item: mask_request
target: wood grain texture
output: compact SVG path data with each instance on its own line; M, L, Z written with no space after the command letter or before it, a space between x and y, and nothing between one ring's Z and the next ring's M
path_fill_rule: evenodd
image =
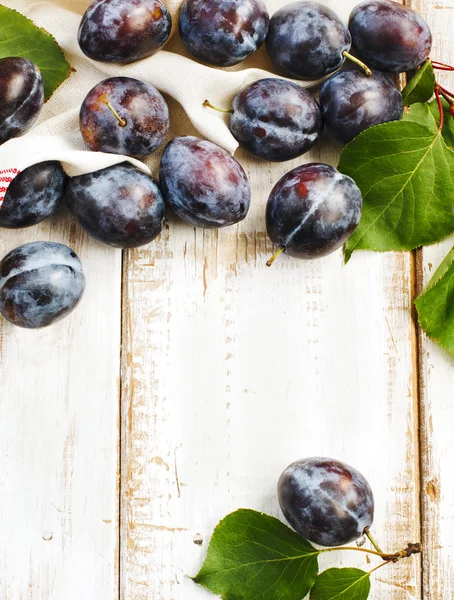
M424 596L425 600L444 600L454 597L454 481L452 473L452 445L454 425L454 358L421 333L421 433L423 540L425 551L423 566ZM411 5L423 15L430 24L434 39L432 59L454 65L454 42L453 35L454 13L454 0L438 0L431 2L412 0ZM424 249L421 253L421 287L425 287L442 260L454 243L454 237L444 242ZM441 85L454 91L454 74L437 71L437 78Z
M52 240L68 244L81 256L87 279L87 289L81 305L66 319L46 329L32 331L19 329L0 319L0 529L0 597L10 600L79 600L112 599L118 595L118 494L117 483L118 461L119 368L121 273L121 254L89 240L72 219L59 217L37 227L21 231L1 231L0 256L23 243L36 240Z
M188 579L200 569L214 525L227 513L239 507L251 507L280 517L275 488L280 473L291 461L310 455L329 455L352 463L368 477L376 494L375 533L384 547L395 550L420 537L417 381L414 335L410 312L414 285L411 254L357 253L347 267L343 265L341 251L320 261L304 262L282 256L270 270L264 265L273 248L265 233L264 205L272 185L294 165L312 161L337 162L337 154L326 142L302 160L271 166L238 153L253 186L253 203L246 221L235 227L213 231L197 230L172 218L162 236L148 247L130 252L125 259L123 315L121 577L121 600L196 600L213 597ZM419 558L380 572L373 585L373 600L407 600L421 598ZM367 566L364 558L344 556L344 564ZM341 10L344 19L356 1L343 0Z

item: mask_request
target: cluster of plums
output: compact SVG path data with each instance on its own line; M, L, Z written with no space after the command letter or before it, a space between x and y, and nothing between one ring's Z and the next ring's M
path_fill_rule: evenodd
M374 500L371 488L364 476L354 468L342 462L328 458L314 457L296 461L288 466L280 476L278 484L278 496L281 509L286 519L295 531L311 542L328 547L342 546L360 538L372 525L374 516Z
M132 248L151 242L162 230L166 205L192 226L209 228L233 225L246 217L252 197L243 167L221 147L195 137L176 137L166 146L160 163L159 183L127 162L69 179L57 160L31 165L13 179L0 206L0 227L19 228L37 224L55 212L63 199L74 217L93 238L117 248ZM244 59L266 40L267 51L282 74L299 79L317 79L331 74L350 57L350 46L375 69L391 72L411 70L427 59L431 44L431 33L422 18L408 8L388 0L366 0L352 11L348 29L330 9L314 2L297 2L280 9L270 20L262 0L184 0L180 14L180 34L185 45L195 57L218 66L232 65ZM402 96L388 75L366 68L337 71L322 84L319 104L309 92L287 79L264 78L241 90L233 100L229 128L242 147L263 160L284 161L303 155L317 142L324 126L344 143L374 124L402 118ZM270 193L266 210L266 227L272 241L291 256L308 259L324 256L340 247L352 233L361 217L362 195L353 180L326 164L312 163L295 168L281 178ZM143 158L155 151L163 142L169 130L169 110L165 99L153 86L129 77L114 77L100 82L87 95L80 109L80 131L89 149ZM12 322L25 327L41 327L63 317L77 302L84 288L80 263L72 251L55 244L35 243L15 250L0 263L0 312ZM84 14L79 30L79 46L90 59L129 63L151 55L163 46L171 30L171 17L161 0L95 0ZM27 59L14 57L0 60L0 144L27 131L36 120L44 100L42 76L36 66Z

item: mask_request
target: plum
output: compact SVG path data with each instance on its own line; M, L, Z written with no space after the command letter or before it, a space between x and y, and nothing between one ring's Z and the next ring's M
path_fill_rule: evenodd
M189 52L198 59L213 65L225 67L239 63L261 46L265 40L269 23L269 16L263 0L184 0L180 10L179 27L181 39Z
M268 54L273 62L283 74L289 77L306 80L313 80L318 79L338 69L344 62L351 45L350 33L334 11L316 2L299 1L287 5L278 10L271 18L266 43Z
M153 179L129 163L125 162L90 173L70 178L66 192L66 202L71 213L91 237L107 245L120 248L133 248L149 243L158 236L162 229L165 213L165 205L160 189Z
M9 321L15 325L26 328L41 328L52 324L66 317L79 303L85 288L85 278L80 260L74 251L62 244L51 242L33 242L21 246L8 253L0 263L0 313Z
M331 76L321 87L320 96L320 101L327 130L340 142L347 143L363 131L374 125L401 119L403 115L403 102L402 95L392 80L379 72L375 72L369 77L362 72L354 69L340 71Z
M28 59L16 57L0 59L0 145L9 139L23 135L34 125L41 111L44 101L44 86L42 76L37 66Z
M372 491L367 481L360 472L346 464L329 458L314 457L296 461L287 467L280 477L278 484L279 503L286 519L295 531L311 542L330 547L344 545L357 539L372 525L374 514L374 500Z
M230 130L241 146L256 156L271 161L283 161L298 157L312 148L319 138L323 127L321 108L309 92L294 83L281 79L266 78L257 81L240 92L233 100L233 113L230 119Z
M65 172L59 161L46 161L30 166L16 176L10 184L5 195L4 200L0 207L0 227L11 228L19 228L28 227L40 223L54 213L57 209L64 196L67 179Z
M415 69L425 61L429 56L432 44L432 36L429 28L424 19L408 6L388 0L368 0L357 5L352 11L349 21L349 28L352 38L353 46L360 57L366 61L368 65L385 72L405 72Z
M280 247L274 257L267 262L268 267L278 255L284 251L291 256L304 259L310 259L322 257L338 249L354 231L361 217L362 205L362 194L353 179L340 173L331 166L320 163L310 163L291 170L280 179L274 187L268 199L266 211L266 227L271 240Z
M251 193L246 174L240 164L224 150L211 142L190 136L174 138L165 148L160 165L160 182L165 199L176 214L184 220L197 227L216 228L231 225L240 221L246 217L250 204Z
M96 85L87 95L81 107L80 114L80 130L85 141L92 151L100 151L138 157L144 157L154 152L162 143L169 129L169 112L167 104L162 96L156 88L138 80L127 77L114 77L105 80Z
M130 63L150 56L163 47L170 34L172 23L171 15L161 0L95 0L87 9L82 18L78 33L78 39L81 50L88 57L97 61Z

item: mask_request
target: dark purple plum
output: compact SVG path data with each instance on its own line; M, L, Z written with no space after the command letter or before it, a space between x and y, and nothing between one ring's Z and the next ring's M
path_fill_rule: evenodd
M0 145L9 139L23 135L33 126L37 119L44 103L44 86L41 73L34 63L27 59L16 57L0 59Z
M184 0L180 12L179 25L180 35L184 45L191 54L202 61L217 66L229 66L239 63L260 47L265 40L269 23L269 16L263 0Z
M349 21L349 27L352 38L353 46L360 57L371 67L387 72L406 72L414 69L423 63L429 56L432 44L432 37L429 27L423 18L410 8L399 3L388 0L368 0L356 6L351 13Z
M79 29L78 39L81 50L88 57L97 61L130 63L148 57L163 47L170 34L172 23L171 15L161 0L95 0L88 8L83 16Z
M333 10L316 2L299 1L287 5L277 11L271 18L266 43L268 53L272 61L284 75L294 78L306 80L313 80L318 79L338 69L345 61L344 52L349 52L351 45L351 39L349 31Z
M291 170L280 179L274 187L268 199L266 211L266 222L268 234L273 242L279 246L279 250L267 264L270 266L276 256L283 251L291 256L304 259L310 259L322 257L338 249L354 231L361 217L362 205L362 195L354 180L328 165L319 163L310 163Z
M372 525L374 514L374 500L372 491L367 481L359 471L339 461L327 458L314 457L297 461L288 466L280 477L278 484L278 495L281 508L286 519L295 531L311 542L328 547L345 545L357 539Z
M240 92L233 100L233 113L230 118L230 130L241 146L256 156L271 161L283 161L298 157L311 149L319 138L323 125L320 107L310 93L294 83L281 79L266 78L255 82Z
M66 317L79 303L85 288L85 278L80 260L74 251L62 244L51 242L32 242L19 247L7 254L0 263L0 312L9 322L21 327L34 329L50 325Z
M322 85L320 93L320 100L326 127L333 137L343 143L347 143L363 131L374 125L402 119L403 113L403 100L400 92L392 80L385 75L375 72L369 77L360 71L354 69L340 71L333 75Z
M67 181L67 177L59 161L46 161L29 167L17 175L10 184L5 195L4 200L0 207L0 227L13 228L22 228L38 224L47 218L55 212L64 196Z
M87 174L70 178L66 191L66 202L71 213L91 237L105 244L120 248L132 248L147 244L157 237L162 229L165 213L164 201L158 186L153 179L129 163L125 162Z
M165 199L176 214L184 220L197 227L216 228L231 225L240 221L246 217L250 204L251 193L247 176L239 163L223 149L212 143L192 136L174 138L165 148L160 165L160 182Z
M144 157L155 151L162 143L169 129L169 112L167 104L162 96L156 88L138 80L126 77L113 77L105 80L96 85L87 95L81 107L80 114L80 130L85 141L92 151L100 151L138 157Z

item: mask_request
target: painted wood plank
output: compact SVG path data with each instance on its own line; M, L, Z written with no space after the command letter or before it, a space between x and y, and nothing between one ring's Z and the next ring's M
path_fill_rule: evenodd
M419 479L417 387L414 333L410 313L414 283L411 255L359 253L344 267L341 252L319 261L304 262L282 256L270 270L264 265L273 248L265 233L264 207L272 185L289 169L303 162L322 161L336 165L338 155L326 142L301 160L272 166L238 153L253 186L253 203L247 219L238 226L217 231L195 229L171 218L163 235L147 248L130 251L124 264L122 414L121 599L126 600L195 600L212 597L188 579L200 568L213 527L227 513L239 507L249 507L280 516L276 496L276 482L281 471L294 459L314 455L331 455L355 465L368 477L376 493L376 533L385 548L396 549L419 538ZM371 598L401 600L420 598L420 562L417 558L380 573ZM344 0L340 6L345 18L356 1ZM355 556L344 557L347 562L367 567L364 560Z
M121 252L112 250L88 240L74 221L62 216L35 228L15 232L2 230L0 242L0 256L22 243L37 240L51 240L66 243L81 256L87 279L87 289L82 303L70 317L46 329L31 331L19 329L0 319L0 513L0 595L9 600L75 600L80 598L113 600L118 595L118 490L117 486L118 444L121 278Z
M454 359L422 333L421 338L421 423L423 539L425 550L423 567L424 583L424 599L429 600L443 600L454 597L454 483L452 475L452 442L454 426L454 404L453 400L454 378ZM452 34L454 19L454 0L439 0L431 2L412 0L412 5L429 21L434 39L432 59L454 64L454 41ZM425 286L442 260L454 243L454 237L444 242L424 249L420 254L421 288ZM442 85L454 90L454 75L437 71L437 78Z

